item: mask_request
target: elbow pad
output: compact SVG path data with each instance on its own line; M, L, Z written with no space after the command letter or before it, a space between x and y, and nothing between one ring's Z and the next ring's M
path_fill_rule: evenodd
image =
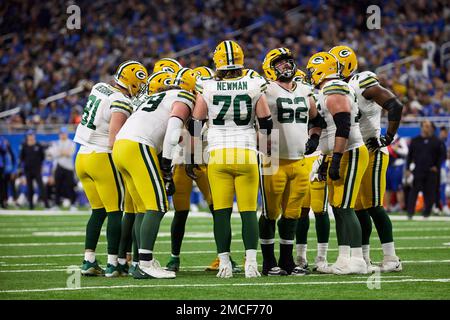
M396 98L393 98L388 100L384 103L382 107L387 110L388 110L388 121L400 121L401 119L402 112L403 106L400 101Z
M322 129L326 128L326 124L325 119L319 114L321 113L317 113L317 115L315 118L311 119L310 118L309 124L310 128L318 127Z
M272 117L270 116L262 118L258 118L258 121L260 129L267 130L267 135L270 135L273 127L273 124Z
M350 117L350 113L348 112L338 112L340 113L336 113L333 117L336 127L336 132L335 136L337 137L341 137L347 139L348 139L350 131L351 122Z
M191 136L196 137L200 137L201 133L201 131L206 120L197 120L193 118L191 118L188 123L188 130Z

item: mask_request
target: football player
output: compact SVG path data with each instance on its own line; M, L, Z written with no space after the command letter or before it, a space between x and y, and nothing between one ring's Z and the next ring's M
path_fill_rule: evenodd
M138 239L139 249L139 264L132 276L137 279L158 278L175 278L175 273L162 268L159 263L153 256L153 251L161 220L168 209L167 196L175 194L175 189L172 174L172 150L178 143L183 125L190 115L195 99L193 92L195 85L195 75L191 69L183 68L176 74L168 87L159 89L153 94L147 97L144 102L119 132L113 150L113 157L118 168L125 180L134 202L138 205L142 202L146 209L140 228ZM162 151L161 164L157 155ZM155 79L152 80L161 83Z
M354 90L345 82L340 80L338 62L334 56L327 52L320 52L313 55L309 60L307 66L307 78L313 85L319 89L317 105L326 122L326 128L322 131L319 144L321 152L329 156L328 182L329 198L336 221L336 231L338 240L339 254L336 263L332 265L329 271L338 274L348 274L352 273L363 274L367 273L367 263L363 260L361 238L361 227L354 210L356 199L364 172L368 164L368 152L361 135L358 119L358 107Z
M326 183L326 172L319 172L319 168L326 168L326 163L321 163L326 161L326 156L320 154L320 151L306 156L305 160L308 172L311 172L309 187L302 203L301 215L297 222L296 235L296 252L297 250L296 264L303 269L308 269L307 252L307 239L310 221L309 216L310 208L315 216L315 226L317 238L317 255L315 259L315 265L313 270L320 272L327 270L328 266L327 258L327 254L330 230L330 222L328 212L328 191Z
M296 260L296 264L302 268L308 270L307 251L307 240L309 227L310 223L309 218L309 212L311 208L315 216L315 226L317 238L317 255L315 259L315 264L313 271L323 272L328 267L327 256L328 245L330 229L330 222L328 212L328 190L326 184L326 172L319 172L319 168L326 168L326 162L321 166L326 159L326 155L321 155L320 150L306 156L305 159L308 170L310 173L310 182L308 190L303 200L301 215L297 222L296 233L296 249L297 255ZM305 80L306 74L298 68L294 80L310 86ZM316 102L316 95L314 94L312 96Z
M230 220L233 206L233 199L235 194L242 221L242 235L246 252L245 269L245 277L260 277L256 259L258 240L258 224L256 214L259 177L256 149L256 131L254 127L255 117L258 118L259 126L270 134L272 123L270 112L264 93L266 86L265 80L260 77L243 76L244 60L244 54L240 46L234 41L227 40L222 42L216 47L213 57L216 70L214 78L205 80L201 79L197 82L196 89L198 93L193 114L193 124L201 123L192 127L202 128L201 121L208 119L208 133L207 137L209 157L208 166L208 175L214 207L214 232L218 254L220 259L218 277L225 278L232 277L232 265L230 260L231 234ZM190 129L191 134L196 135L201 133L196 130Z
M356 55L350 47L344 46L336 46L329 51L340 61L342 78L356 91L360 113L360 128L365 143L369 150L369 164L364 174L363 180L356 205L356 212L362 227L363 254L367 264L371 266L369 241L372 228L371 217L374 222L382 245L384 257L380 268L381 272L402 271L402 266L400 260L396 255L393 236L392 223L383 206L386 186L386 175L389 159L388 151L386 147L392 142L397 132L400 123L403 105L392 92L381 86L376 75L372 72L368 71L357 73L358 64ZM380 134L380 123L382 108L387 111L389 124L385 136Z
M212 205L212 201L207 173L207 167L205 163L195 165L195 167L188 165L194 163L193 159L193 153L190 158L185 160L182 155L173 160L175 164L173 178L177 192L173 196L173 203L175 211L171 226L171 257L166 266L167 270L178 272L180 265L180 251L185 231L185 226L189 211L191 194L194 180L202 193L204 198L208 204L211 212L213 212ZM196 78L200 77L207 79L213 77L213 71L206 67L198 67L193 69L196 75Z
M263 267L262 274L267 275L303 275L308 272L304 269L295 265L292 253L297 220L300 216L300 208L309 186L309 172L306 164L305 153L313 153L318 146L320 131L320 123L324 119L318 114L312 95L311 87L293 80L297 67L292 54L288 48L277 48L268 52L262 66L268 82L266 93L267 100L273 119L273 129L278 131L279 139L272 140L271 147L271 154L278 156L278 170L270 175L262 175L263 212L259 220L259 228L261 248L263 256ZM280 237L280 254L278 264L274 253L275 222L280 217L277 224ZM311 131L311 139L309 142L308 125L310 118L315 127Z
M118 67L114 76L114 85L101 82L94 85L89 96L87 104L84 109L81 121L76 130L74 141L81 144L75 163L77 175L81 182L92 209L92 213L86 228L85 255L81 271L83 275L104 275L108 277L118 276L120 272L117 261L121 230L121 224L124 195L124 187L122 179L113 162L111 152L117 133L133 111L130 98L137 96L144 89L148 74L146 68L140 63L136 61L126 61ZM96 259L95 251L102 226L106 217L108 217L107 227L108 259L106 271L101 269Z
M140 203L141 207L139 209L133 202L131 196L127 191L126 193L124 204L124 213L122 221L121 238L119 249L119 267L122 275L131 275L134 273L139 261L138 244L139 234L136 234L136 230L139 230L146 210L142 203ZM132 102L132 106L134 111L138 109L145 101L148 96L156 92L161 88L169 85L171 80L173 77L173 73L166 71L159 71L148 77L146 87L148 88L138 96L133 97ZM130 268L126 260L127 254L130 250L130 238L131 240L133 252L131 266Z

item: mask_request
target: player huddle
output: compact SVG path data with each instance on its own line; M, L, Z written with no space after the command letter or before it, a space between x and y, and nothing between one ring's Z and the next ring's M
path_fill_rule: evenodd
M112 277L131 274L136 279L161 278L175 278L180 266L181 247L190 205L190 195L194 179L212 212L214 236L218 255L208 270L218 270L217 277L229 278L239 269L230 256L232 235L230 219L235 198L242 223L242 238L245 249L244 275L249 278L261 276L305 275L310 272L306 255L310 208L314 212L317 237L317 253L313 271L329 274L365 274L378 269L383 272L402 271L401 263L395 252L391 222L383 207L388 154L386 148L393 140L401 119L402 105L392 93L380 85L373 72L357 72L357 58L352 49L345 46L334 47L328 52L318 52L309 59L305 73L297 68L294 56L288 48L275 48L267 54L262 65L265 77L244 66L244 54L237 42L225 40L216 47L213 58L215 71L206 67L184 68L175 60L168 58L159 59L150 76L142 64L136 61L126 61L119 66L114 76L114 84L98 83L92 89L74 140L82 145L76 159L76 170L92 208L92 213L86 227L85 255L81 274ZM161 221L169 206L167 196L172 196L175 212L171 227L171 257L165 268L155 258L153 252ZM328 265L327 254L330 227L328 203L332 208L335 219L339 256L334 264ZM369 241L373 221L381 241L384 257L380 266L371 265ZM99 266L95 252L101 229L106 217L108 261L105 271ZM389 125L384 136L380 132L381 109L387 110ZM280 249L278 259L274 251L276 224L278 228ZM259 241L262 254L262 270L258 270L257 257ZM262 201L262 214L257 218L258 192Z

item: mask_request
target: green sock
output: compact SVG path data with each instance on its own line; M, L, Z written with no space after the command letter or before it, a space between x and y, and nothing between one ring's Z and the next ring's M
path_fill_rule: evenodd
M124 213L122 220L121 227L121 234L120 241L119 245L118 258L126 258L126 253L131 251L130 250L129 245L130 245L130 241L132 238L133 226L135 218L135 214L133 213Z
M113 212L108 212L107 215L108 219L107 224L107 228L106 232L107 234L107 238L108 254L113 255L117 255L119 250L119 246L121 237L122 212L123 211L115 211Z
M231 242L231 223L230 219L231 219L232 208L224 208L226 209L215 210L213 214L214 224L214 235L218 253L230 252Z
M378 233L381 243L389 243L394 241L393 236L393 230L392 223L388 215L385 210L383 206L379 206L368 209L369 214L372 218Z
M334 216L335 218L337 242L338 246L349 246L350 244L350 240L346 231L344 219L342 211L343 209L338 208L336 207L332 207Z
M138 249L139 249L137 241L136 230L135 231L136 220L133 226L132 239L132 258L133 262L139 262L139 256Z
M362 247L362 235L361 226L357 217L355 213L354 209L348 208L346 209L341 209L343 214L345 226L345 229L348 235L349 239L350 246L351 248L355 248Z
M242 224L242 236L244 244L245 250L257 249L258 245L258 219L257 221L256 211L244 211L240 212Z
M141 245L140 238L140 231L143 219L145 215L145 213L138 213L137 215L136 213L135 221L133 227L134 232L136 239L136 244L138 249L139 249Z
M307 239L310 223L309 214L305 214L307 215L303 215L297 220L296 231L296 244L307 244Z
M269 269L277 265L277 263L274 252L275 225L275 220L268 219L262 214L259 219L259 229L260 245L263 258L263 269Z
M164 216L164 212L148 210L145 214L143 218L140 230L140 249L143 249L153 251L159 230L160 225L161 221Z
M370 243L370 238L372 230L372 222L369 214L367 210L358 210L357 212L356 210L356 215L359 221L361 226L362 236L362 245L369 245Z
M322 212L324 213L315 214L315 225L317 237L317 242L320 243L328 243L329 241L330 227L330 222L328 212Z
M102 226L107 215L104 207L99 209L92 209L92 212L86 227L85 249L87 249L95 251L101 231Z
M171 254L179 256L182 243L182 242L185 232L185 226L189 211L187 210L185 211L175 211L175 212L171 225Z
M288 219L282 216L278 221L278 230L280 238L280 245L279 266L283 269L290 273L295 266L293 258L293 251L294 239L296 235L297 219ZM309 216L308 219L309 222Z

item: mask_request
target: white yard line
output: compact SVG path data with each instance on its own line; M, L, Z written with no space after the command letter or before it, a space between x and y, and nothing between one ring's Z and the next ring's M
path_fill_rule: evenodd
M236 287L281 286L288 286L331 285L361 284L366 285L368 280L356 281L314 281L292 282L265 282L233 283L223 283L221 278L216 283L202 284L164 284L132 285L100 286L92 286L77 288L68 288L64 287L56 288L30 289L8 290L0 290L0 293L26 293L41 292L64 291L81 291L85 290L108 289L146 288L181 288L228 287ZM387 280L380 280L382 285L389 283L422 283L429 282L450 283L450 278L440 278L438 279L409 279Z
M27 242L23 243L0 243L0 247L20 247L49 246L73 246L84 245L84 242ZM450 236L419 236L417 237L395 237L396 240L419 240L442 239L450 239ZM207 239L189 240L190 239L183 240L183 244L190 243L210 243L213 237ZM157 240L157 244L170 244L172 240ZM233 239L232 242L239 243L243 241L240 239ZM108 244L105 242L98 242L98 245L103 245ZM189 233L185 235L186 238L190 238ZM336 240L336 237L331 237L330 240ZM450 243L443 243L443 245L450 245ZM161 235L157 236L161 238ZM373 241L377 241L375 238Z

